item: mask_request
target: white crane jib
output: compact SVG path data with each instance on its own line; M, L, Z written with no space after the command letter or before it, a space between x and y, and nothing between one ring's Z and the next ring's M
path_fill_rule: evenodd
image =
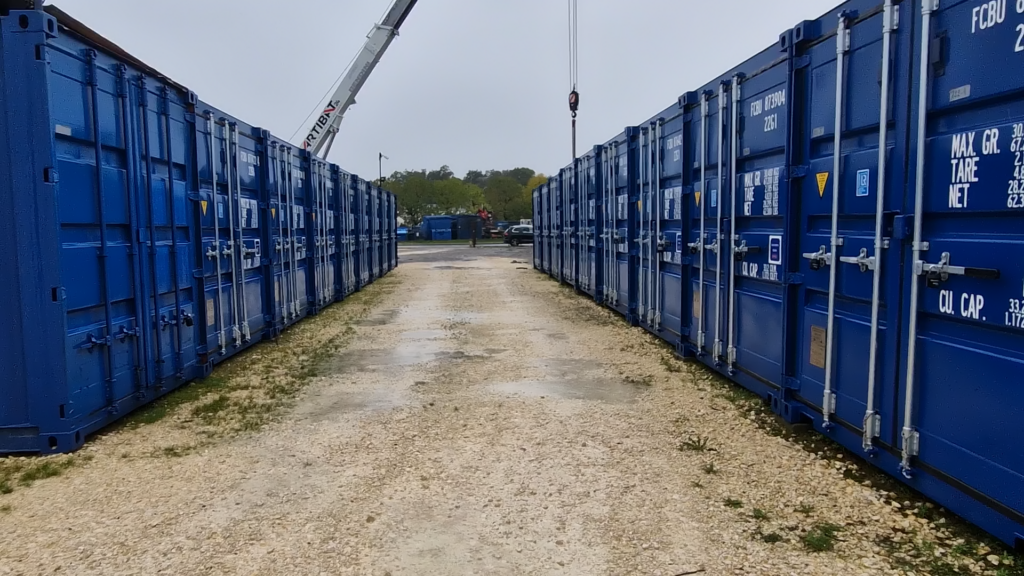
M393 40L417 0L395 0L381 22L375 25L372 31L367 35L367 40L330 99L308 132L302 146L313 154L326 158L345 113L355 102L356 96L370 74L374 69Z

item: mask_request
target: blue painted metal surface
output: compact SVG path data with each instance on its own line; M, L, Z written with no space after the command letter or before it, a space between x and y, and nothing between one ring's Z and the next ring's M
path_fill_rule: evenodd
M368 184L210 105L52 7L42 11L14 11L0 20L0 265L15 280L0 287L6 305L0 315L0 363L6 374L0 385L0 452L66 452L79 448L89 434L195 378L207 375L215 364L319 310L362 286L350 272L369 239L355 240L358 223L369 221L367 209L350 201ZM382 256L388 231L394 230L394 207L378 202L375 229ZM377 257L373 277L384 275L398 260ZM378 188L377 198L394 198Z
M600 302L716 371L769 400L774 411L789 422L804 422L1011 545L1024 546L1024 458L1015 441L1024 431L1024 397L1016 387L1024 360L1024 265L1016 256L1024 240L1024 81L980 62L1005 62L1023 49L1024 13L1012 4L972 0L897 2L852 0L781 33L777 43L597 148ZM536 250L537 269L567 280L560 258L560 218L578 197L561 192L589 176L585 157L535 191L535 219L542 238L555 246L550 260L543 242Z

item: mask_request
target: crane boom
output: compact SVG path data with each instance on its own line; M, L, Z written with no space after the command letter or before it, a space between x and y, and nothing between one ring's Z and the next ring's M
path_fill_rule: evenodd
M379 62L401 27L417 0L395 0L380 23L376 24L368 35L367 40L331 98L310 129L302 145L304 149L310 150L314 154L326 158L344 115L355 102L356 96L370 74Z

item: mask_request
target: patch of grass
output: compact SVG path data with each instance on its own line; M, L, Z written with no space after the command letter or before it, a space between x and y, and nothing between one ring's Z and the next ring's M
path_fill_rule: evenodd
M814 506L807 504L802 504L797 507L796 511L801 514L806 515L811 515L814 511Z
M210 420L228 408L231 403L230 398L225 394L220 394L214 400L195 406L192 410L192 415L201 419Z
M63 460L46 460L32 464L21 473L18 480L19 484L26 487L30 486L37 481L62 475L68 469L75 465L74 458L68 458Z
M4 514L8 514L12 512L13 508L10 504L5 504L1 506L0 507L0 513Z
M753 518L757 520L766 520L770 517L763 509L755 508L752 512Z
M672 373L678 373L682 372L682 368L678 364L677 362L672 359L668 357L662 357L661 362L666 371Z
M698 489L703 488L703 483L698 480L699 481L695 481L691 482L691 486Z
M162 448L162 456L170 458L178 458L186 456L191 450L187 447L171 446Z
M14 489L10 482L10 478L4 478L0 480L0 495L4 495L12 493Z
M972 546L973 545L964 542L953 545L950 550L950 554L956 556L963 556L968 557L974 555L976 551L976 547Z
M774 544L783 541L784 539L782 536L774 532L769 533L761 535L761 540L766 543L770 544Z
M649 375L645 375L641 376L628 376L624 378L624 381L635 386L644 387L649 387L653 385L653 378Z
M833 551L838 533L843 529L839 526L831 523L822 523L814 526L803 536L801 540L804 546L809 550L815 552Z
M705 452L714 450L709 445L710 441L709 437L697 435L698 436L693 436L681 443L678 448L681 451Z
M734 509L738 509L743 507L743 501L731 498L726 498L723 502L726 507Z
M715 466L714 462L710 462L702 468L704 473L711 475L718 474L719 470Z
M211 375L204 379L197 380L163 397L133 413L123 420L121 426L131 428L157 423L176 411L183 406L201 401L206 395L225 388L226 383L224 378Z

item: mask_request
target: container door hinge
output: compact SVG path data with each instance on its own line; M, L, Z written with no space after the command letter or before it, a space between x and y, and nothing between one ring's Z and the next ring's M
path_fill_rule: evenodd
M44 183L55 184L59 183L59 174L57 169L53 167L46 167L43 172L43 179Z
M788 389L795 390L799 390L801 386L800 380L794 377L786 377L783 382L783 386Z
M809 167L805 165L798 165L796 166L791 166L789 169L789 177L793 179L806 177L809 171Z
M798 286L804 284L804 278L803 274L797 273L791 273L786 275L785 284L787 285Z
M204 273L203 269L195 269L192 274L193 278L195 278L199 279L204 278Z
M824 395L823 400L823 411L827 414L834 414L836 409L836 394L833 392L829 392Z
M920 454L920 437L919 432L912 428L908 427L904 427L901 432L902 442L902 457L899 467L904 477L908 478L912 477L911 459Z
M874 450L873 439L879 437L881 432L881 420L880 415L876 412L871 412L866 414L863 423L864 436L863 437L863 448L866 452Z
M809 66L811 62L811 58L808 56L800 56L793 59L793 65L794 69L800 69L805 68Z

